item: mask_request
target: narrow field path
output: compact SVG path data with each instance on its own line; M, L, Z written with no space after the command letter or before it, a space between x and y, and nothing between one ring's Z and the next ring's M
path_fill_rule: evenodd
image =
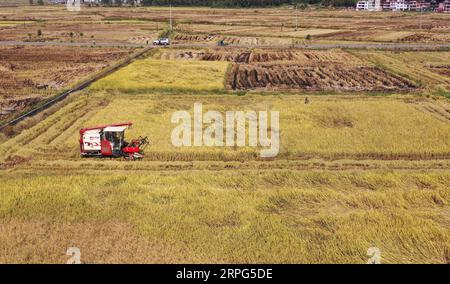
M271 45L263 44L265 45L251 44L233 44L227 45L228 47L247 48L275 48L284 49L288 48L311 49L334 49L338 48L359 49L399 50L435 50L450 49L450 43L437 44L417 43L407 44L409 43L375 43L371 44L363 43L360 44L356 43L342 43L336 44L314 43L312 44L283 44ZM92 43L86 42L36 42L14 41L0 41L0 46L15 46L19 45L26 46L72 46L77 47L92 46ZM103 47L114 47L133 48L146 46L143 44L120 42L113 43L109 42L96 42L94 46ZM172 44L171 47L184 47L188 48L199 47L216 47L217 45L213 43L201 43L195 44L189 43L187 44ZM158 46L147 46L147 48L158 48Z
M394 170L397 171L448 171L450 168L450 160L446 159L440 159L424 161L418 160L413 161L403 160L344 160L328 161L319 159L315 159L306 161L294 160L254 161L243 162L235 161L177 161L173 162L163 161L128 161L118 158L114 159L104 158L85 158L87 159L65 160L26 160L28 159L16 160L12 159L1 164L0 169L7 170L11 172L20 171L49 171L65 173L69 170L71 173L88 171L89 173L110 171L108 172L124 171L132 169L135 172L151 172L206 171L283 171L287 170L294 171L371 171L375 170L388 171Z

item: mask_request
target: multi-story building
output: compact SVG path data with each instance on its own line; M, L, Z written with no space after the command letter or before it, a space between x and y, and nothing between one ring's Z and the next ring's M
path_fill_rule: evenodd
M443 12L448 13L450 13L450 0L447 0L442 3L443 5Z
M384 0L386 1L382 1L382 10L385 11L391 10L391 6L390 8L391 2L395 1L393 0Z
M417 1L409 1L408 6L409 4L408 8L409 9L407 10L414 11L418 10L420 5L419 4Z

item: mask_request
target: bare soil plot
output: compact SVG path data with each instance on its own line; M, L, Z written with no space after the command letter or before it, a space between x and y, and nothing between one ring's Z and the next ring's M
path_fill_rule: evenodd
M82 263L359 263L367 263L366 249L375 243L381 247L383 263L447 263L450 259L448 244L450 233L448 210L450 199L447 182L450 176L448 171L413 172L409 171L387 172L354 171L332 172L272 170L246 171L206 171L158 172L133 170L136 164L127 163L127 170L109 171L99 165L96 169L77 173L64 167L58 169L5 171L0 177L0 232L0 263L65 263L68 259L65 253L69 246L80 247ZM87 161L79 168L85 168Z
M130 50L105 48L84 48L62 47L0 47L0 119L6 118L10 115L18 112L67 87L81 79L85 78L107 66L113 62L121 59L131 52Z
M294 89L339 91L382 91L409 90L415 87L413 83L397 75L391 74L378 67L369 67L365 66L357 67L346 67L339 65L331 65L303 66L294 64L284 65L263 65L241 64L234 64L227 83L228 87L234 90L269 89Z
M254 50L251 55L248 63L271 62L277 62L294 61L302 65L313 65L322 63L333 64L341 64L354 66L367 65L367 63L354 56L353 55L341 50L309 51L290 49L285 50Z
M268 62L281 61L298 61L306 58L305 54L301 52L287 51L282 50L278 51L266 52L268 51L260 52L249 51L233 52L232 51L226 52L206 52L197 57L202 60L215 61L226 61L244 63Z
M285 27L286 23L281 22L275 26L273 25L264 25L263 22L255 22L261 24L231 25L224 23L220 25L214 24L182 24L177 27L178 32L190 34L191 33L195 33L212 34L224 36L251 37L290 37L303 38L308 35L313 36L334 33L342 30L337 29L315 28L299 29L295 29L295 27Z

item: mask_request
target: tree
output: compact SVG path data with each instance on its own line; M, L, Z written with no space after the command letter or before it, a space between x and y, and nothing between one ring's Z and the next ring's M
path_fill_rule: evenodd
M40 28L37 32L37 36L39 37L42 36L42 32Z
M42 0L38 0L37 3L39 5L44 5L44 1Z

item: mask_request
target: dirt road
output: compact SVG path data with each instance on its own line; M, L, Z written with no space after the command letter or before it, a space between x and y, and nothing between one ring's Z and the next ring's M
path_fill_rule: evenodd
M397 50L435 50L450 49L450 43L438 44L414 43L416 44L396 43L389 44L381 43L375 43L371 44L363 43L359 44L355 43L325 44L321 43L311 43L313 44L281 45L254 45L236 44L228 45L229 47L250 48L258 47L261 48L278 48L282 49L287 48L312 49L333 49L337 48L362 49ZM15 46L19 45L42 46L73 46L77 47L84 46L92 46L92 43L82 42L35 42L13 41L0 41L0 46ZM96 41L95 46L104 47L121 47L128 48L144 47L146 44L126 43L119 43L97 42ZM215 44L210 44L200 43L198 44L172 44L171 47L184 47L188 48L193 47L215 47Z

